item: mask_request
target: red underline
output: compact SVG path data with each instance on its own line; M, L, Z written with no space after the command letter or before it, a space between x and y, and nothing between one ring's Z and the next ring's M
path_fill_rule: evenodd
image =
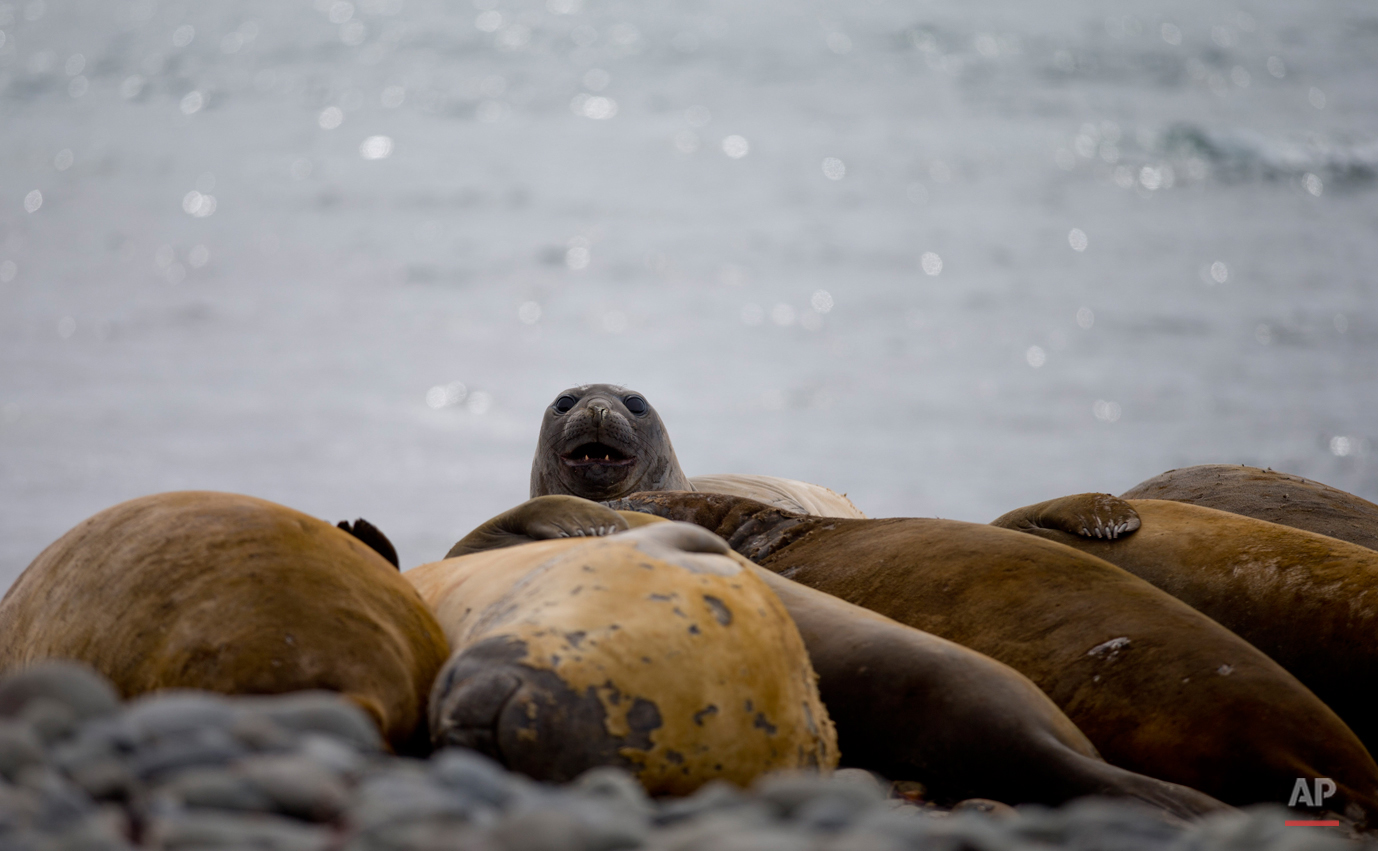
M1285 821L1285 826L1325 827L1338 827L1340 823L1336 820L1306 821L1293 820Z

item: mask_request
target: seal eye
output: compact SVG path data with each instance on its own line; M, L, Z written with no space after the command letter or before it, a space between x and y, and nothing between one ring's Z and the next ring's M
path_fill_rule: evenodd
M575 405L577 401L572 395L563 395L556 400L553 406L556 412L563 414L571 410Z
M629 411L635 415L642 416L646 414L649 410L648 403L640 396L633 395L627 397L623 400L624 404Z

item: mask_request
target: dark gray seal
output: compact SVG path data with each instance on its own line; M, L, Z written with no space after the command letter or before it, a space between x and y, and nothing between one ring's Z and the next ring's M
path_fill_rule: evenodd
M530 497L565 493L597 501L617 499L640 491L695 490L680 468L667 432L657 412L642 395L622 387L605 384L590 384L563 390L545 411L532 469Z

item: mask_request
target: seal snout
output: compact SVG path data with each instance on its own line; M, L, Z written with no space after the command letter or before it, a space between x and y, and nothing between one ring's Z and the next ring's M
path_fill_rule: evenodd
M636 454L631 448L634 444L632 430L624 417L612 407L612 403L600 398L584 400L582 407L570 413L563 429L566 449L558 454L562 462L566 467L583 468L591 472L601 469L629 467L636 463Z
M626 454L617 448L601 442L594 441L580 444L568 452L561 455L561 460L565 465L573 467L594 466L629 466L635 462L635 458Z

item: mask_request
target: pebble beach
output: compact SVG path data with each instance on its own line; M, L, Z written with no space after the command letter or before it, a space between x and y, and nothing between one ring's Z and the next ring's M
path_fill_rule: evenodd
M1336 829L1285 827L1288 811L1274 806L1249 808L1186 825L1137 806L1108 799L1081 799L1057 809L1034 807L947 810L891 794L886 782L854 768L827 778L804 774L765 776L747 790L713 782L687 798L649 799L631 775L615 767L594 769L564 785L539 784L470 751L449 748L422 759L386 754L373 724L355 705L327 692L307 692L271 697L227 697L195 691L165 692L121 704L106 681L76 666L50 663L0 680L0 847L8 851L124 851L128 849L255 849L277 851L783 851L1310 851L1364 847Z

